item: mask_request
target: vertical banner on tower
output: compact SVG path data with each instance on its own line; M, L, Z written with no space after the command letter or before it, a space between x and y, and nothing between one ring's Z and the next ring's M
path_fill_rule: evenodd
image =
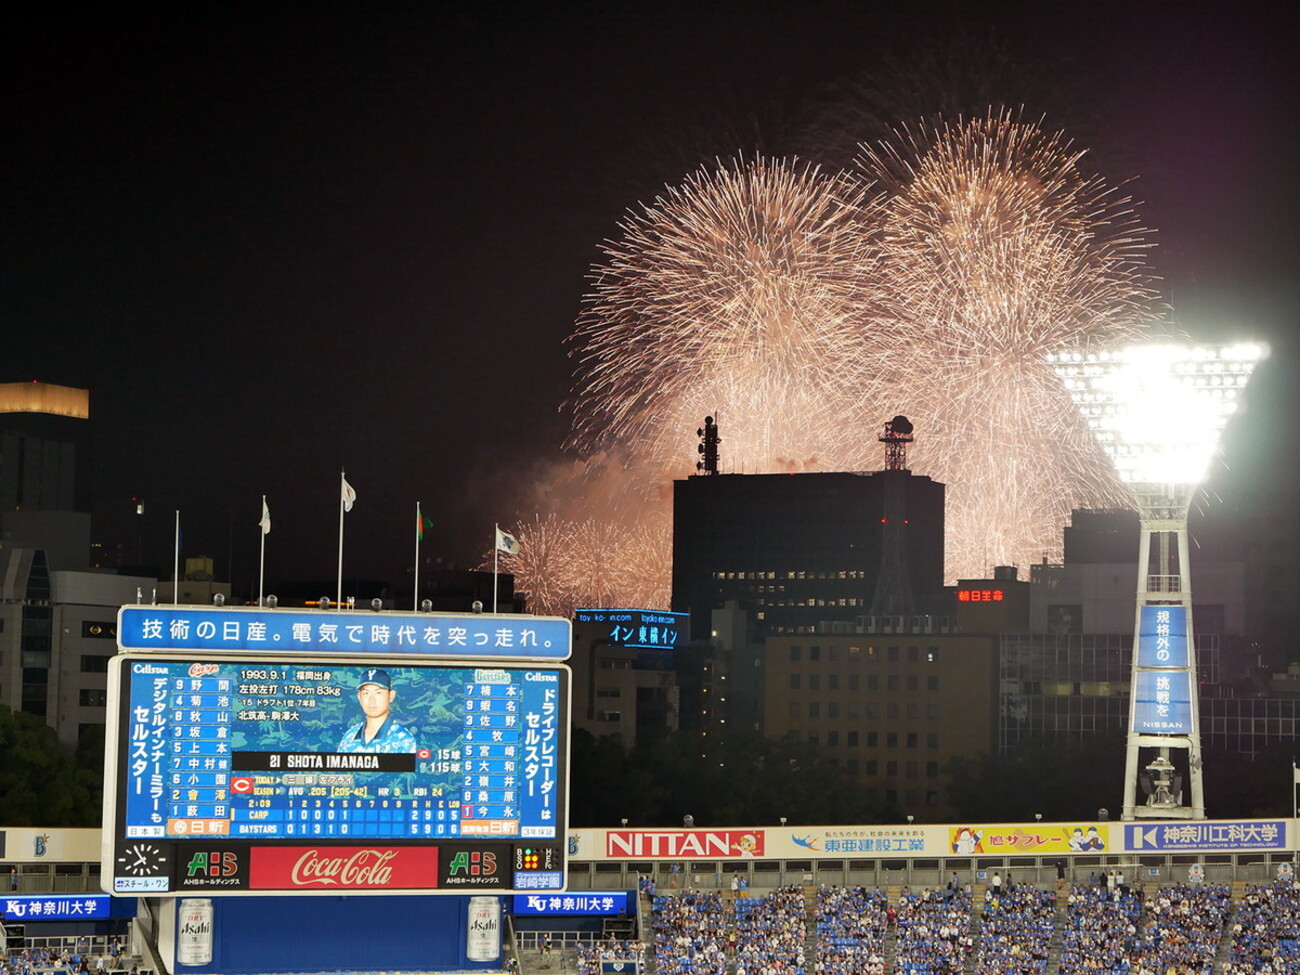
M1195 687L1189 665L1187 610L1183 605L1147 605L1140 607L1137 645L1135 649L1136 674L1133 689L1135 701L1133 731L1140 733L1169 734L1187 734L1192 732L1192 703Z

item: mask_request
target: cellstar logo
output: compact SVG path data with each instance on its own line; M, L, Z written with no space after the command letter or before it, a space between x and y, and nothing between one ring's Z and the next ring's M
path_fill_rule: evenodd
M742 830L728 831L693 830L689 831L608 831L606 857L628 857L667 858L686 857L756 857L764 855L765 835L764 830Z
M469 851L462 851L455 854L449 866L449 872L452 877L462 876L483 877L495 875L497 871L497 863L496 854L491 852Z
M331 890L367 889L417 889L430 887L438 865L437 848L431 847L254 847L251 852L250 887L254 889L308 889Z

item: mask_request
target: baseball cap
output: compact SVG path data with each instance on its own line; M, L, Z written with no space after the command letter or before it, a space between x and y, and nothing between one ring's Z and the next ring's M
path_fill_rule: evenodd
M391 680L387 671L382 669L367 669L362 671L361 677L357 686L358 690L367 685L374 685L391 690Z

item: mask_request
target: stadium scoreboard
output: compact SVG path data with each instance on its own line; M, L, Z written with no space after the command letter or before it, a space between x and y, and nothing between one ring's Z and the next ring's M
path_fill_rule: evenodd
M187 607L123 607L118 620L123 652L110 661L102 869L104 890L114 894L331 893L497 893L563 890L565 878L569 682L567 633L552 626L526 652L479 658L468 638L460 655L443 647L432 653L374 644L372 627L414 626L413 639L435 630L441 638L477 624L516 647L530 625L568 622L531 617L446 616L194 608L184 621ZM356 642L332 652L314 643L307 626L364 627ZM209 644L196 649L173 647L186 639L204 622ZM249 647L249 627L268 648ZM210 645L232 621L221 638L240 645ZM140 647L145 632L156 642Z

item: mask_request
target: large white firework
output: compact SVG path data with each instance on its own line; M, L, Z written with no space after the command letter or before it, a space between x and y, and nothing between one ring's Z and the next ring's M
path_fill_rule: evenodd
M1071 507L1123 504L1126 496L1046 361L1048 352L1108 345L1130 340L1155 321L1154 296L1144 257L1149 244L1128 197L1082 169L1084 154L1059 136L1004 113L904 130L892 143L863 151L860 162L864 175L885 190L877 269L891 333L900 341L888 358L887 372L898 409L914 419L918 432L911 467L947 483L947 566L948 577L982 576L994 564L1022 565L1059 554L1062 527Z
M917 125L861 152L857 179L762 159L700 171L624 219L618 240L608 242L572 342L578 359L573 447L621 447L645 490L651 525L664 523L664 482L689 472L694 429L708 413L721 419L723 469L750 472L871 469L881 466L875 435L886 418L905 412L917 426L910 468L948 483L946 576L982 576L994 564L1022 565L1059 554L1061 528L1071 506L1119 503L1125 498L1044 358L1051 350L1106 345L1131 338L1158 319L1145 255L1149 242L1126 196L1083 168L1083 152L1031 122L1000 112L982 118ZM546 584L573 602L595 602L605 589L573 554ZM666 593L669 563L629 547L623 552L635 572L651 573L637 591ZM627 542L634 536L626 513L614 524ZM575 519L569 544L579 544Z
M735 470L765 471L795 467L840 466L861 391L875 380L869 365L873 333L863 325L871 318L874 254L868 234L873 204L861 182L822 173L814 167L760 158L733 162L697 172L621 221L619 239L607 242L572 343L578 362L573 445L585 450L616 445L628 450L651 479L688 472L692 435L707 414L717 416L726 429L727 453Z

